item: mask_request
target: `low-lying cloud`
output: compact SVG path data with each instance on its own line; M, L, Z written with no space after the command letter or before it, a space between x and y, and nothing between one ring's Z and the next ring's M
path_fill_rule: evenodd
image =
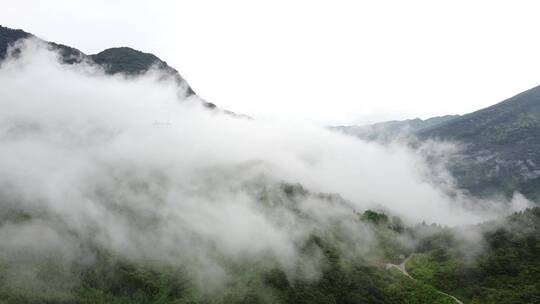
M6 59L0 66L0 202L0 258L28 268L37 254L51 257L62 256L64 260L87 258L85 248L98 245L128 258L157 260L172 263L181 262L203 270L199 275L218 280L228 275L219 262L224 258L233 260L266 257L288 269L296 266L299 247L315 231L338 228L360 255L373 243L369 229L358 221L357 213L369 208L384 208L410 222L424 221L452 225L478 222L511 208L521 208L529 203L519 196L512 202L503 202L498 209L488 202L470 198L452 187L451 181L441 168L437 169L437 179L446 181L445 187L438 187L429 176L431 166L426 163L424 154L439 151L440 146L434 142L421 153L403 145L379 145L336 133L316 126L283 121L241 119L203 108L196 95L180 101L177 83L164 78L156 69L137 77L105 75L101 69L88 63L73 65L60 64L56 53L38 41L30 40L19 45L22 51ZM291 199L283 189L283 183L302 185L309 193ZM336 194L325 197L317 193Z

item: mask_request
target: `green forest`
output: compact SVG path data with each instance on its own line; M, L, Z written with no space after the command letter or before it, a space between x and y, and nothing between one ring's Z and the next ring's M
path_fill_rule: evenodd
M365 303L455 303L453 299L440 292L451 294L465 303L538 303L540 299L540 208L533 208L498 220L469 227L447 228L436 225L419 224L411 227L405 227L399 219L376 211L368 210L358 215L358 221L362 221L374 228L378 239L378 247L366 255L355 256L340 251L341 242L328 236L314 235L303 245L302 254L307 261L315 251L323 253L321 273L318 277L310 279L296 279L272 262L262 260L228 264L232 279L219 289L218 293L207 290L193 281L189 272L181 265L166 265L150 261L136 262L95 249L96 259L89 265L74 265L70 270L57 268L52 256L50 264L39 265L38 275L48 282L47 286L37 286L33 292L12 290L8 278L0 276L0 303ZM462 229L480 235L482 245L477 252L469 252L471 246L462 236ZM400 263L405 255L410 256L405 266L412 279L395 269L386 267L387 263ZM405 235L415 240L413 247L400 244L399 239Z

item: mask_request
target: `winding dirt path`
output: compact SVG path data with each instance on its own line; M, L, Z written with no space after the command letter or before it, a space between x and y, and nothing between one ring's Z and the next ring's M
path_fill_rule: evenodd
M414 281L418 281L410 275L407 271L405 265L408 260L413 256L409 255L400 265L388 263L387 262L386 269L396 268L397 269L403 274L409 278ZM434 288L436 292L440 293L453 299L456 303L460 304L464 304L464 303L455 297L451 295Z

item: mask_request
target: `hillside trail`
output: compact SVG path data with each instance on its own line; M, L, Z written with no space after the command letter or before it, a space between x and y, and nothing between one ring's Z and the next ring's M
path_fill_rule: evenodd
M413 256L409 255L401 264L397 264L387 263L386 268L387 269L395 268L410 279L414 281L418 281L410 275L407 271L405 265L408 260ZM434 290L439 293L449 297L453 299L456 303L460 304L464 304L464 303L455 297L451 295L441 291L437 289Z

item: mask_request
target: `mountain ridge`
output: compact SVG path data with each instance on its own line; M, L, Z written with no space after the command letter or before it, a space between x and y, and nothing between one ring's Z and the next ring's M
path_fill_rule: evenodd
M429 128L458 117L460 115L444 115L442 116L438 116L425 119L416 118L412 119L384 121L371 124L355 126L341 126L331 127L331 129L339 131L359 137L367 140L374 141L372 140L386 142L398 139L399 137L406 136L412 132L417 132Z
M114 74L121 73L127 75L137 75L145 72L152 68L156 68L174 77L179 86L184 87L186 91L185 98L196 94L195 92L178 71L169 65L164 61L152 53L146 53L126 46L109 48L95 54L87 54L73 47L54 42L46 41L32 34L20 29L14 29L0 25L0 61L6 58L8 48L21 39L34 38L44 42L53 49L58 51L64 64L77 64L85 61L102 67L107 74ZM201 100L204 106L211 109L217 108L215 104ZM224 111L229 113L231 111Z
M409 142L414 146L428 140L444 141L456 143L463 147L463 151L447 166L455 179L458 186L476 196L485 197L502 194L510 198L516 191L537 202L540 198L540 86L537 86L488 107L461 116L445 116L422 120L388 121L366 126L354 126L336 127L332 129L370 141L377 141L385 143L398 140ZM418 121L420 126L410 126L413 121Z
M489 107L470 113L425 130L418 131L416 135L420 140L435 139L465 143L465 149L462 157L458 162L451 164L450 168L459 184L474 194L485 195L501 190L505 195L509 196L516 191L520 192L532 200L540 200L540 85Z

